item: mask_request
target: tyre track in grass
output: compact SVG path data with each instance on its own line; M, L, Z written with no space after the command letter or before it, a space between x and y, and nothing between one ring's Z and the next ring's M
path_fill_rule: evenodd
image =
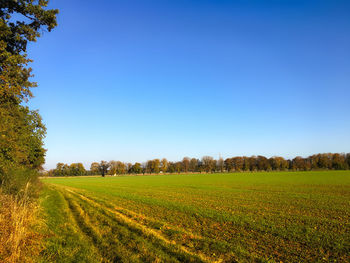
M72 212L82 231L86 235L90 238L103 257L108 261L105 262L138 262L137 258L134 258L134 260L128 261L123 260L123 257L119 257L117 253L113 253L107 243L104 243L102 237L99 233L98 227L94 226L89 217L89 211L84 210L79 202L85 201L94 210L99 209L99 216L108 216L113 218L116 224L124 224L129 232L137 235L142 238L142 244L145 243L148 248L141 247L141 250L150 248L155 251L161 251L169 257L170 262L213 262L213 260L206 258L202 255L198 255L191 252L174 242L167 239L157 232L152 229L146 227L131 219L125 215L112 209L106 207L70 189L59 187L66 199ZM127 252L124 244L118 244L123 247L125 247L118 252ZM112 234L118 236L118 232ZM146 260L145 259L140 261L142 262Z
M121 223L119 222L108 222L101 211L97 210L85 201L76 196L66 192L66 196L67 200L70 204L72 211L81 227L81 230L91 239L95 247L99 250L103 257L105 262L197 262L199 261L186 260L186 258L180 257L178 259L170 257L164 257L163 252L158 250L160 249L154 246L148 247L151 243L147 240L138 238L138 245L133 238L136 235L140 236L140 233L135 233L126 229L120 229ZM106 235L101 234L98 226L102 223L109 223L113 229ZM119 241L120 235L128 236L128 241L132 244L131 248L128 244ZM97 222L93 222L93 216L97 216L99 221ZM96 211L92 212L91 207ZM164 249L168 252L169 252L169 249ZM171 256L175 254L170 252ZM179 256L176 253L175 256ZM148 256L147 258L144 254Z
M99 250L94 245L81 229L69 206L69 204L63 193L52 186L43 189L45 197L41 200L41 204L45 210L45 213L43 210L43 218L45 221L47 228L46 240L43 244L42 259L41 257L40 262L104 262Z
M108 251L101 240L101 236L99 234L97 230L90 222L89 218L85 212L76 201L71 198L67 193L63 192L63 195L67 203L71 213L76 223L80 230L86 237L90 239L92 244L101 256L103 262L121 262L121 258L117 255L112 255L106 252Z
M72 193L83 196L85 198L97 203L106 210L114 211L122 214L132 221L152 230L173 244L183 247L187 252L201 257L202 260L212 262L235 262L235 257L233 252L228 254L222 254L211 251L211 254L200 252L204 243L208 246L217 244L217 240L209 237L204 237L200 235L192 233L191 231L171 225L166 222L160 221L155 219L122 207L116 206L114 203L98 197L89 195L80 189L68 187ZM229 246L227 242L221 242L224 243Z
M130 219L124 215L107 208L82 195L73 192L78 196L94 207L96 209L100 209L100 213L101 213L108 217L112 218L115 223L119 225L123 225L128 228L128 230L138 235L143 237L144 241L142 242L150 242L155 249L161 249L165 253L169 255L173 258L175 258L181 262L198 262L209 261L201 258L199 256L193 253L183 250L175 241L170 241L152 230Z

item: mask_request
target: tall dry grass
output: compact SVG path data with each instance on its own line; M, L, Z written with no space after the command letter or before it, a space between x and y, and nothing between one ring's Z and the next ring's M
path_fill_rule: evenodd
M20 195L15 196L2 193L1 188L0 189L0 262L6 262L10 263L19 262L35 262L41 250L40 242L43 237L34 230L35 226L38 226L39 219L38 215L39 208L36 202L30 199L28 195L29 183Z

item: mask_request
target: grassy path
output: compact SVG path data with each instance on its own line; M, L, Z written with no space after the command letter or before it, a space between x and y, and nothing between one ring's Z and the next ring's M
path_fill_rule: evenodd
M94 246L93 247L90 239L85 236L74 217L70 207L62 193L55 188L47 185L42 192L41 203L43 210L43 216L46 222L47 226L46 230L47 234L45 249L42 254L43 262L103 262L102 257Z

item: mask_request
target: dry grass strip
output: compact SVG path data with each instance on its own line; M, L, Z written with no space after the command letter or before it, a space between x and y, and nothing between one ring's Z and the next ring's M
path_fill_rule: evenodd
M14 197L16 196L2 194L0 188L0 262L6 262L10 263L21 262L35 262L37 257L41 251L41 247L40 243L42 236L33 230L33 226L38 224L38 205L27 198L25 194L23 198Z

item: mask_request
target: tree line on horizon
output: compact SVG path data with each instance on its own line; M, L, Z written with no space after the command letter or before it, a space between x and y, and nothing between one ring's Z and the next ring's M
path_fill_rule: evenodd
M49 176L67 176L100 175L142 174L179 173L199 173L232 172L274 171L299 171L322 170L346 170L350 168L350 153L323 153L321 154L315 154L305 158L298 156L293 159L288 159L278 156L267 158L261 155L248 157L244 156L239 156L225 159L221 158L217 160L210 156L205 156L200 159L185 157L181 161L175 162L169 161L165 158L161 159L155 159L142 163L137 162L133 164L119 161L112 161L108 162L104 161L91 163L90 170L85 169L82 163L74 163L70 164L58 163L55 169L48 170L44 175Z

